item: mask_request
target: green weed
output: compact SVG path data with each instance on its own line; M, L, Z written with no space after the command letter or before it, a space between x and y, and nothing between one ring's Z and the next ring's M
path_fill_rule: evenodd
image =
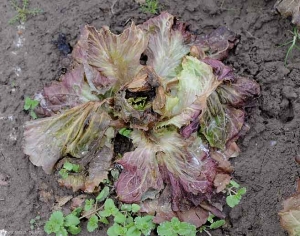
M9 20L9 24L13 24L18 21L22 23L26 22L28 15L36 16L38 14L42 13L42 10L37 8L32 9L28 9L29 1L30 0L23 0L22 2L22 6L20 7L15 1L11 1L11 3L13 7L17 12L17 13L14 17Z
M146 13L157 14L158 12L159 4L158 0L146 0L144 4L141 5L141 8L142 12Z
M29 97L26 97L24 103L24 109L25 111L29 111L30 116L34 119L38 118L37 117L36 112L35 114L34 109L38 106L39 102L40 101L30 99Z
M242 188L241 189L239 184L232 180L231 180L226 190L227 190L227 194L226 201L227 205L231 207L232 208L239 204L242 197L246 192L246 188L244 187Z
M66 161L63 166L59 172L60 176L64 179L68 178L69 172L73 172L78 173L80 170L80 166L77 164L73 164L67 161Z
M288 31L293 35L293 39L287 42L280 45L278 46L281 47L289 45L289 47L286 54L284 62L285 67L287 65L287 61L290 54L293 49L295 48L299 50L300 50L300 47L296 45L298 41L300 38L299 32L297 27L294 27L293 31Z

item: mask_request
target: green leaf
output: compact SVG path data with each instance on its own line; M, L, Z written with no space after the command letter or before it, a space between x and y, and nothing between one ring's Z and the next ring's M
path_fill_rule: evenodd
M119 212L115 215L114 220L116 223L122 224L126 222L126 216Z
M174 232L173 229L172 223L168 221L162 223L157 227L157 231L158 235L163 236L177 236L177 233Z
M40 101L35 100L31 100L31 108L32 110L36 108L38 106L39 102Z
M65 217L65 221L64 225L67 227L74 226L78 226L76 225L80 224L80 221L78 217L72 214L70 214Z
M67 230L69 232L73 235L78 235L81 231L81 227L79 226L75 226L74 225L70 226Z
M194 236L196 235L196 226L188 223L186 222L181 222L180 225L179 230L178 228L177 232L179 235Z
M106 224L107 226L109 223L109 222L106 217L101 217L99 221L102 223Z
M130 204L124 204L121 206L121 210L124 211L130 212L132 209L132 205Z
M31 219L30 222L30 224L33 224L37 221L35 219Z
M119 178L119 174L120 174L118 170L117 169L113 169L111 170L111 174L112 176L114 181L115 181Z
M130 210L134 213L137 213L140 209L141 207L137 204L132 204L131 207L132 205L132 210Z
M31 99L28 97L26 97L24 103L24 110L26 110L26 111L30 109L31 105Z
M99 211L98 214L102 217L107 217L111 216L111 212L109 210L105 210L103 211Z
M238 183L233 180L231 180L229 184L233 187L235 188L239 188L240 186Z
M47 221L44 227L44 231L48 234L54 233L59 231L59 230L61 226L56 224L55 223L51 221Z
M109 187L105 186L96 198L96 201L101 202L105 200L109 194Z
M30 115L33 119L37 119L37 117L36 113L32 110L31 109L29 113Z
M63 178L61 179L66 179L68 176L69 175L67 170L66 169L62 169L59 171L59 175Z
M80 165L76 164L72 164L72 171L78 173L80 170Z
M95 200L93 199L87 199L85 202L84 210L87 211L91 210L95 202Z
M127 230L126 235L127 236L140 236L141 234L141 233L134 225L132 226ZM144 235L146 235L145 233Z
M151 231L155 228L155 224L153 222L153 216L147 215L148 216L140 217L140 216L135 218L135 226L145 235L150 235Z
M66 161L63 166L63 168L69 171L72 171L73 168L73 164L67 161Z
M246 193L246 188L244 187L240 189L236 192L238 193L236 194L243 195Z
M126 220L126 223L129 224L133 223L133 217L132 216L128 216Z
M104 207L105 211L111 215L116 215L119 211L116 207L112 199L109 198L108 200L107 198L104 204Z
M35 220L40 220L41 218L39 215L35 217Z
M123 128L119 130L119 134L123 135L124 136L129 138L132 131L132 130L125 128Z
M213 218L216 217L212 214L210 214L207 220L208 222L213 223L214 222Z
M60 227L59 231L57 233L56 231L56 236L68 236L68 232L67 231L64 227Z
M127 231L126 228L124 228L118 224L116 223L114 223L108 230L107 232L108 236L114 236L121 235L125 235L126 231Z
M205 229L206 231L206 226L204 225L199 228L199 232L202 233Z
M72 214L78 217L79 217L83 209L82 207L78 207L74 209L71 213Z
M34 230L35 226L34 225L30 225L30 229L33 230Z
M128 99L128 103L131 104L132 107L137 110L144 110L145 107L147 102L147 97L138 97L134 98L132 97ZM130 131L129 136L131 132L132 131ZM126 133L127 135L127 132Z
M226 201L227 205L231 207L232 208L239 204L240 200L238 196L234 195L230 195L226 197Z
M60 211L56 211L52 213L49 219L49 221L50 221L59 226L63 226L64 222L64 217L62 212Z
M225 220L219 220L214 222L210 225L210 229L216 229L224 225L225 224Z
M96 230L98 227L98 217L96 215L92 215L88 221L87 228L88 232L92 232Z

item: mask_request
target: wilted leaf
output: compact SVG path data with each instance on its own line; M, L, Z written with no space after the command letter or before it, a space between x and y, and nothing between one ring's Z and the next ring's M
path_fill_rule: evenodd
M61 197L56 197L56 203L53 207L54 210L60 210L62 206L63 206L69 202L72 198L72 196L63 196Z
M298 0L278 0L275 4L275 8L279 11L282 16L287 17L291 16L292 18L292 23L297 25L300 26L300 1Z
M42 166L46 173L51 173L52 170L56 162L64 155L69 154L78 158L85 156L93 145L93 143L99 139L107 129L111 119L107 112L102 108L103 102L89 102L73 108L61 114L50 117L28 122L25 125L24 140L24 153L30 156L30 161L35 165Z
M195 207L188 209L188 210L177 212L177 217L178 215L179 220L195 225L197 228L201 226L206 223L209 213L205 210L200 207Z
M176 75L176 69L181 63L182 58L189 52L189 46L185 44L184 39L184 33L178 29L173 30L174 22L174 17L165 11L158 16L153 18L138 26L140 28L144 30L150 37L148 47L144 53L148 56L147 64L153 67L156 72L159 76L163 77L164 80L168 80L174 78Z
M159 126L164 126L172 124L179 128L183 126L188 124L201 114L202 111L206 109L206 103L207 99L220 83L214 75L211 67L195 58L190 56L186 56L183 61L182 68L183 68L178 77L178 81L175 85L174 81L169 89L171 90L170 94L175 94L175 96L166 96L166 103L165 107L163 111L161 111L162 115L166 117L172 117L169 120L159 123Z
M63 76L62 80L59 82L55 81L49 87L45 87L41 93L36 96L36 99L40 101L40 105L35 111L39 114L43 116L50 116L57 113L69 108L72 108L83 103L90 101L97 101L100 99L93 94L91 88L85 80L84 77L84 69L82 65L77 65L75 68Z
M60 186L63 186L67 188L72 188L73 192L75 192L81 189L84 189L85 185L85 181L86 177L81 174L69 174L67 178L63 179L59 179L58 182Z
M300 232L300 193L296 193L296 194L290 197L283 202L283 208L284 209L279 212L280 220L281 224L284 229L288 231L290 236L299 236Z
M105 76L108 80L107 86L113 87L117 89L122 85L132 79L142 67L140 64L140 59L141 55L146 48L148 43L148 38L141 29L132 24L129 28L125 29L122 34L118 35L113 34L107 27L104 27L98 31L94 27L86 26L82 34L80 44L75 48L75 52L73 54L76 59L82 63L87 63L95 68Z
M227 104L237 108L239 108L245 105L246 101L255 96L259 95L260 91L260 88L258 83L257 83L253 80L247 78L241 77L237 77L232 80L228 82L225 81L223 85L222 83L216 90L219 96L220 100L223 104Z
M214 185L217 189L216 191L217 193L223 191L230 182L231 178L231 176L227 174L218 173L215 178L214 181Z
M193 44L200 52L203 52L206 54L205 57L213 59L222 60L228 56L228 54L229 50L233 48L236 43L238 42L238 38L236 34L227 28L223 26L221 26L209 34L197 37ZM203 53L199 54L203 56ZM200 59L204 59L202 58L200 57Z

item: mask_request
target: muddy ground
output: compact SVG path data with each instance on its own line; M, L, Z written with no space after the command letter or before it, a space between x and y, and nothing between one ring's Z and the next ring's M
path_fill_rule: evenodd
M225 25L241 36L240 43L231 53L227 63L233 66L238 74L252 78L260 83L262 92L257 102L247 108L249 112L248 122L251 128L247 135L239 141L242 150L241 155L233 160L235 168L234 176L248 191L241 204L229 212L230 227L212 232L213 236L220 235L241 236L282 236L287 234L280 228L277 212L281 209L281 201L295 191L295 182L300 174L300 170L294 160L299 149L300 123L300 102L298 98L300 91L300 73L299 52L294 52L286 68L283 64L287 47L276 47L292 37L288 32L293 27L288 20L283 19L273 11L274 0L160 0L160 7L192 25L191 29L200 34L207 33L221 25ZM45 204L39 194L41 189L51 193L51 196L71 194L58 188L53 176L48 176L39 168L34 167L22 152L23 123L31 118L23 110L24 96L31 96L52 80L57 79L69 62L52 42L60 33L64 33L71 46L74 45L82 27L87 23L99 28L103 25L109 25L114 32L121 32L130 19L140 24L152 15L142 13L138 5L132 1L80 0L41 1L31 0L31 7L41 8L45 13L29 19L23 26L9 25L8 20L16 13L7 0L0 0L0 7L0 155L0 175L2 182L0 186L0 230L5 229L11 235L46 235L42 230L30 231L29 220L40 214L43 221L49 216L52 198ZM83 235L105 235L105 231L98 231L92 234L83 231ZM2 185L7 180L8 186Z

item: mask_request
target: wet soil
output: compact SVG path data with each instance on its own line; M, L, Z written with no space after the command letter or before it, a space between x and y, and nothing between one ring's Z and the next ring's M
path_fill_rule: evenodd
M288 31L293 27L288 20L282 18L273 11L275 0L160 0L161 9L168 11L191 25L190 29L197 33L207 33L221 25L225 25L242 37L239 44L231 53L226 62L234 67L238 74L252 78L260 83L262 92L258 100L248 107L247 121L252 128L239 142L242 151L239 157L233 159L235 168L234 177L248 190L240 205L228 212L229 228L213 231L211 235L250 236L282 236L287 235L280 227L277 213L281 208L281 201L295 191L295 183L300 175L300 169L294 160L299 151L300 125L300 73L299 52L294 52L285 68L284 59L287 47L276 47L292 38ZM11 235L46 235L41 228L31 232L29 221L39 214L44 221L49 216L51 205L54 201L54 196L64 196L72 193L59 188L53 176L48 176L39 168L33 166L22 152L23 123L31 118L23 110L24 96L31 96L60 75L65 72L70 62L69 58L57 46L59 35L63 34L72 49L82 27L87 23L99 28L104 25L110 26L114 32L120 33L130 20L141 23L152 16L141 12L138 4L133 1L109 0L88 0L32 1L30 6L42 9L44 13L30 19L23 25L8 25L8 20L16 13L7 0L1 0L0 6L0 132L0 230L5 229ZM105 231L100 230L91 234L83 231L82 235L106 235Z

